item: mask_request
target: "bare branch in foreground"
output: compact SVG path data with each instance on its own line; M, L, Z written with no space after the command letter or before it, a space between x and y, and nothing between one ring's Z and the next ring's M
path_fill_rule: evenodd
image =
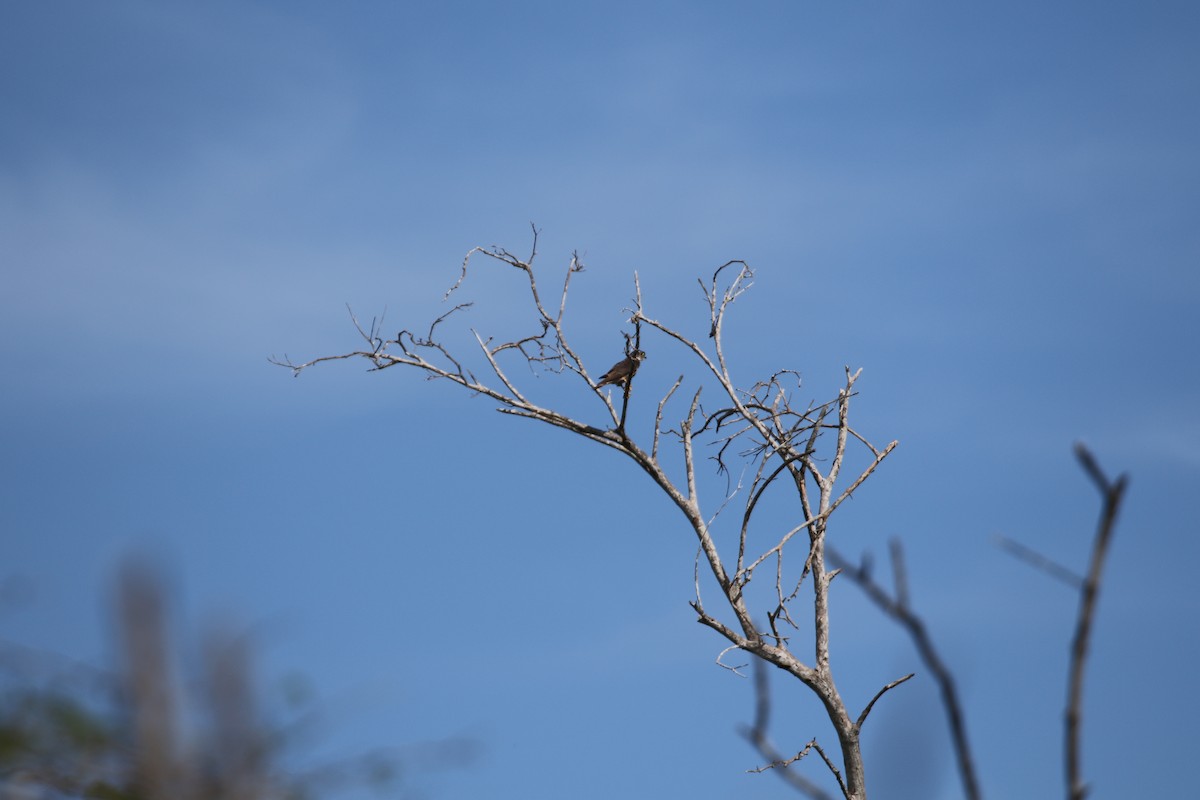
M997 544L1018 559L1062 582L1077 590L1081 589L1084 584L1084 578L1073 571L1016 541L997 533L993 538Z
M1083 682L1090 638L1103 567L1119 510L1128 481L1126 475L1121 475L1114 481L1109 481L1090 452L1082 443L1076 443L1075 450L1077 458L1102 495L1102 509L1089 561L1089 568L1080 591L1080 603L1075 632L1071 645L1064 739L1067 800L1084 800L1089 790L1082 776L1081 759L1081 731Z
M979 800L981 793L972 755L968 742L964 716L952 674L937 652L923 620L911 609L908 599L908 584L902 548L898 538L889 543L896 589L894 594L890 594L875 581L866 565L854 566L834 549L828 548L827 553L830 563L840 568L843 574L857 584L879 609L895 620L907 631L915 646L922 661L931 672L939 688L942 705L947 717L964 795L969 800Z
M766 666L761 660L754 661L755 706L755 718L753 724L740 729L741 734L769 763L765 766L747 770L753 773L761 773L770 769L792 788L814 800L833 800L832 796L798 772L787 768L793 763L801 759L817 746L815 737L793 757L785 758L772 743L768 734L771 705L769 690L769 678Z
M1103 568L1118 513L1128 481L1126 474L1113 481L1109 480L1090 451L1081 443L1076 443L1074 452L1082 468L1096 486L1102 497L1101 513L1092 547L1087 575L1082 576L1035 551L1005 537L997 537L1002 546L1021 560L1079 590L1080 603L1069 655L1067 701L1064 715L1064 771L1067 800L1085 800L1089 790L1082 776L1081 750L1083 687L1091 630L1093 624Z

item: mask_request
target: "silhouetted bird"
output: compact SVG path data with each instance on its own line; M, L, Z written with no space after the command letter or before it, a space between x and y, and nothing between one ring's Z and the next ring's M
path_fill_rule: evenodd
M610 384L625 385L636 372L641 362L646 358L646 354L640 350L634 350L629 356L616 364L601 377L597 384L597 388Z

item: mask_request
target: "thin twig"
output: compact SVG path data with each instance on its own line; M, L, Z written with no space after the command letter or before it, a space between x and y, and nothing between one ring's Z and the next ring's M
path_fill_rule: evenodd
M914 677L915 673L910 673L889 683L880 689L869 702L860 714L856 722L856 727L861 729L866 719L876 702L881 698L883 694L890 690Z
M765 766L747 770L752 773L761 773L770 769L792 788L814 800L833 800L832 796L798 772L786 767L804 757L816 744L815 738L793 757L785 759L771 741L768 733L771 704L769 692L769 678L766 666L762 660L758 659L753 662L755 693L755 716L753 724L739 729L743 736L769 763Z
M680 375L673 385L658 403L655 419L651 452L651 458L656 461L658 460L658 451L662 426L662 419L665 406L672 396L682 383L684 376Z
M998 545L1015 557L1055 578L1078 590L1082 589L1084 582L1084 578L1073 571L1038 552L1014 540L996 533L993 538Z

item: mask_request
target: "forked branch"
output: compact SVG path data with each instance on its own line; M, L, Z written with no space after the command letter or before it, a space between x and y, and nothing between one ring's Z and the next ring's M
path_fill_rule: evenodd
M1114 482L1108 479L1089 450L1082 443L1076 443L1075 452L1078 460L1101 494L1102 502L1101 513L1089 560L1089 567L1080 590L1080 604L1070 654L1070 658L1064 741L1067 791L1067 800L1084 800L1089 791L1082 775L1081 758L1081 727L1083 700L1083 683L1090 640L1103 569L1119 510L1128 481L1126 475L1121 475Z
M973 759L967 736L964 713L953 676L938 652L923 620L910 606L907 573L904 562L902 545L897 538L890 543L894 588L891 594L872 577L871 570L866 562L856 565L852 564L833 548L826 550L830 563L841 570L842 574L854 582L879 609L898 623L907 631L915 646L922 661L929 670L938 686L943 709L946 715L964 794L968 800L979 800L981 793Z

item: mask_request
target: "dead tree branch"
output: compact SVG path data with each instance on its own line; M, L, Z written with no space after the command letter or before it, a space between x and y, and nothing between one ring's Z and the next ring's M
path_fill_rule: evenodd
M753 773L760 773L771 770L791 787L814 800L832 800L832 796L815 783L788 767L804 758L814 749L818 751L838 782L844 796L845 788L838 770L820 749L816 739L812 739L794 756L784 757L772 742L768 734L771 705L768 673L764 661L754 660L754 680L756 700L753 725L741 727L742 736L770 763L747 771Z
M624 332L626 363L616 366L599 381L593 380L565 330L567 296L572 276L584 268L573 253L556 307L544 305L533 267L539 233L534 227L532 252L525 260L499 247L472 249L464 259L459 277L445 297L463 290L476 254L500 263L524 275L536 332L498 344L472 330L490 378L480 378L438 338L437 325L470 305L461 303L436 319L423 338L404 330L388 341L379 336L375 322L363 335L368 348L296 364L285 358L271 360L297 373L324 361L360 357L370 362L372 371L403 365L497 401L501 413L538 420L617 450L629 458L672 500L696 537L700 562L721 593L722 607L712 612L701 602L699 565L693 606L699 622L719 633L733 649L740 649L793 675L819 698L836 733L841 754L840 770L815 741L811 743L836 777L843 796L855 800L867 797L859 736L869 710L882 695L908 678L896 680L878 691L857 718L852 716L836 685L829 654L829 584L838 571L826 569L826 535L832 514L871 476L898 443L876 447L850 425L851 402L861 371L847 370L837 397L821 404L797 402L800 380L795 370L782 370L744 390L737 387L726 360L723 333L729 309L753 283L753 272L745 262L733 259L717 268L702 289L709 314L708 340L696 341L647 314L637 276L629 331ZM659 401L648 444L627 425L634 375L642 358L642 332L681 350L702 369L676 429L663 429L663 418L685 378L681 376ZM574 375L600 400L606 416L603 427L536 404L506 366L511 359L557 374ZM753 519L767 490L796 491L801 521L782 530L768 530ZM794 625L792 610L806 581L811 588L812 663L793 652L781 625ZM745 591L759 567L770 559L775 570L773 606L764 610L771 632L759 630ZM726 488L709 502L702 496L697 454L704 447L714 447L717 474L729 474L735 460L742 479L727 478ZM725 507L745 494L737 521L737 536L718 538L714 530ZM864 449L871 455L867 466L845 484L840 475L851 447ZM616 383L623 389L620 410L601 387ZM664 437L678 441L675 460L664 464ZM727 554L721 548L737 539L736 549ZM702 396L715 399L709 408L700 403Z
M1081 465L1102 495L1102 509L1089 561L1089 567L1080 592L1080 603L1076 626L1071 646L1064 737L1067 792L1068 800L1084 800L1089 791L1082 775L1081 758L1081 732L1083 683L1090 639L1103 568L1119 510L1128 481L1126 475L1119 476L1114 482L1106 477L1091 453L1082 443L1076 443L1075 452Z
M952 674L938 653L923 620L910 606L907 577L901 543L894 538L889 545L893 569L894 591L891 595L873 578L867 562L854 566L832 547L828 552L829 561L858 586L879 609L898 623L907 631L915 646L922 661L929 670L938 686L942 705L946 715L964 794L968 800L977 800L982 796L967 735L964 714ZM863 712L864 717L871 710L869 704Z
M1076 458L1101 495L1101 513L1091 551L1086 575L1082 576L1022 544L1002 536L997 537L1001 546L1017 558L1078 590L1080 599L1074 634L1071 643L1068 670L1067 700L1064 715L1064 771L1067 800L1084 800L1090 790L1082 776L1081 749L1083 698L1083 685L1091 635L1104 565L1128 479L1124 474L1113 481L1106 476L1093 455L1081 442L1074 446Z
M994 540L998 545L1016 558L1043 572L1077 590L1082 589L1085 578L1017 541L996 533Z

